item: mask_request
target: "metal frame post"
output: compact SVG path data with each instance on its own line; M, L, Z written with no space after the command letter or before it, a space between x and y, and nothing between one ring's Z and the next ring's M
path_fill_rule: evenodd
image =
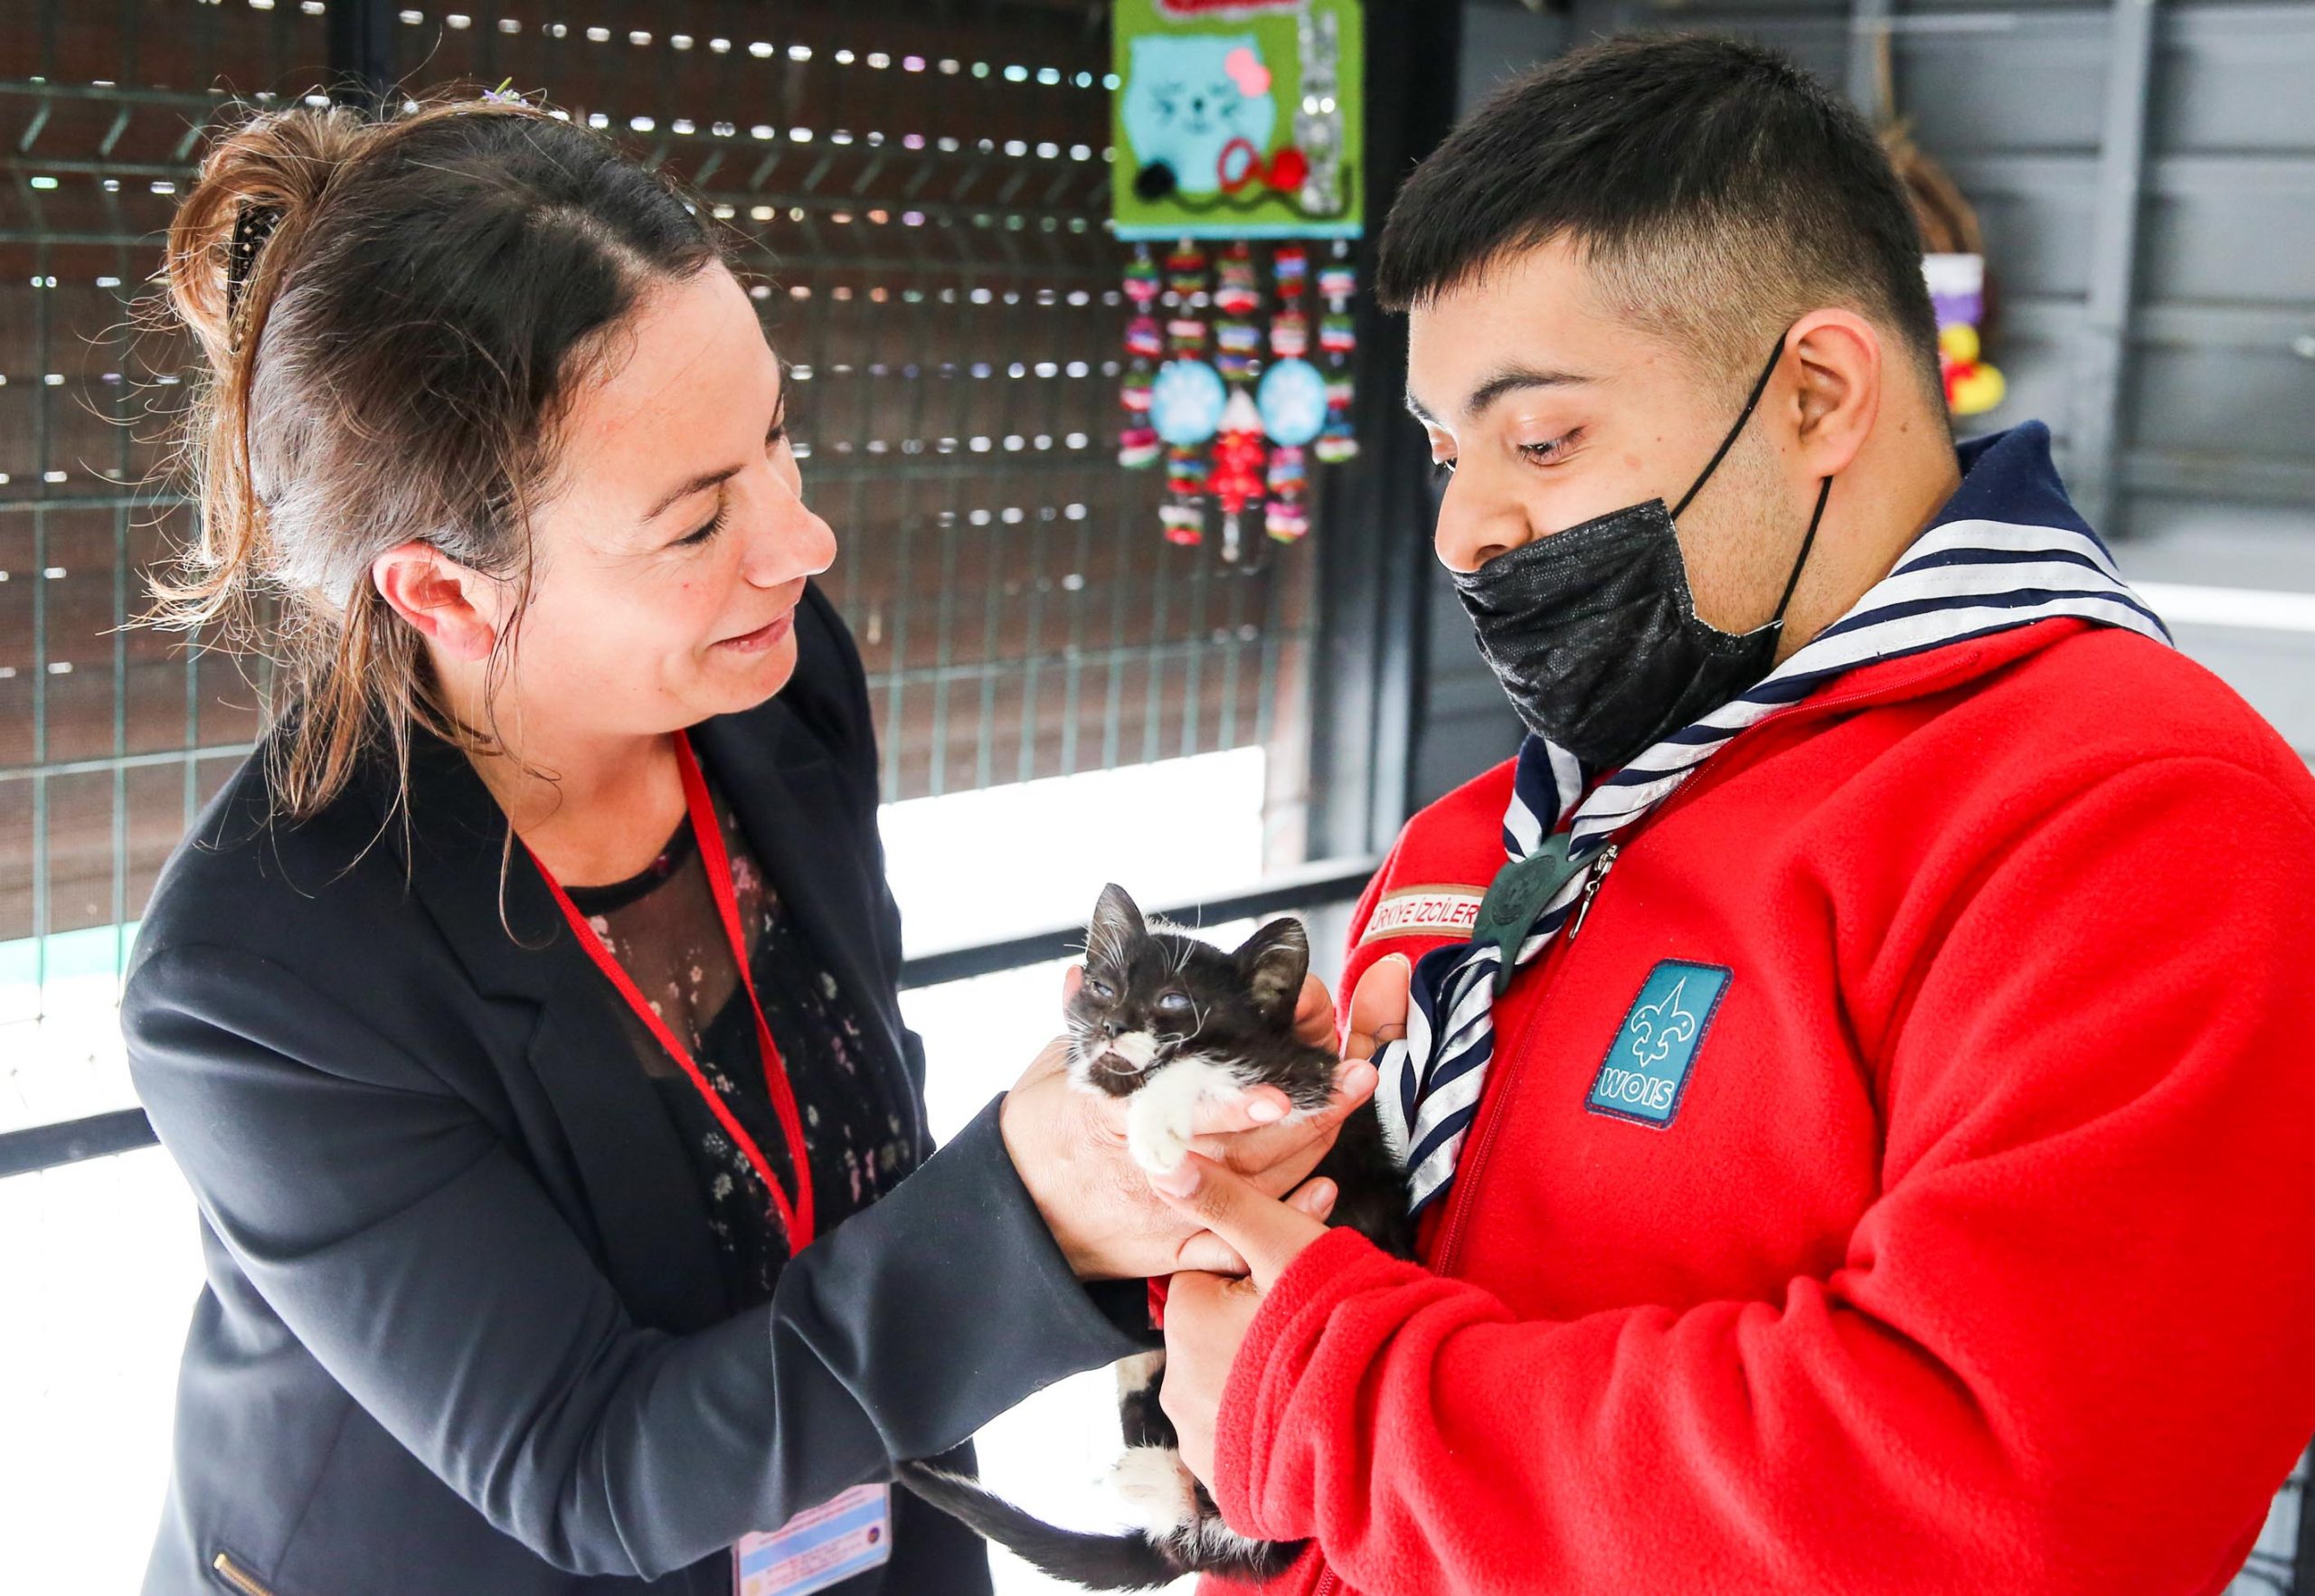
M1884 102L1879 68L1881 48L1889 33L1894 11L1894 0L1851 0L1846 75L1847 92L1853 104L1876 124L1892 109Z
M1361 379L1352 414L1362 453L1328 490L1328 507L1318 537L1316 698L1311 725L1309 849L1313 855L1340 857L1387 848L1409 812L1415 697L1424 668L1425 566L1432 507L1422 439L1403 408L1405 319L1383 314L1365 292L1357 304ZM1367 9L1365 158L1368 232L1359 255L1368 285L1382 223L1403 178L1451 127L1457 105L1461 8L1412 0L1376 0Z
M2148 107L2158 0L2112 0L2109 28L2108 65L2085 312L2074 354L2067 431L2070 486L2075 502L2093 526L2110 533L2117 517L2121 391L2127 364L2144 181Z
M334 0L326 14L327 56L332 80L330 93L340 103L376 109L385 107L397 78L394 29L398 21L397 10L382 0Z

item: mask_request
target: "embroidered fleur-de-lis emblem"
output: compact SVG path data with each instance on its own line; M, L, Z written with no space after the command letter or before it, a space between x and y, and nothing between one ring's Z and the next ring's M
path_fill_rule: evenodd
M1674 1049L1696 1038L1698 1019L1680 1004L1687 980L1683 977L1665 996L1657 1002L1634 1010L1628 1023L1629 1050L1639 1068L1646 1069L1663 1064L1671 1055Z

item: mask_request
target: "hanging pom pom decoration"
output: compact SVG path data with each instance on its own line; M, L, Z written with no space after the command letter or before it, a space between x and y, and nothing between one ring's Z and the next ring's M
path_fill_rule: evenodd
M1221 319L1215 328L1216 364L1229 392L1214 451L1214 494L1224 513L1221 556L1233 565L1243 560L1242 518L1249 505L1261 498L1267 454L1259 411L1249 392L1262 350L1262 331L1254 320L1262 303L1250 245L1241 240L1231 244L1221 258L1213 304Z
M1357 444L1349 416L1354 392L1349 365L1357 344L1349 306L1356 292L1356 274L1349 262L1347 244L1339 240L1333 245L1332 258L1318 274L1318 292L1328 307L1319 326L1318 346L1328 369L1328 416L1314 449L1318 459L1327 464L1343 463L1356 456Z
M1124 467L1137 469L1153 465L1158 458L1159 439L1148 423L1153 366L1163 351L1162 332L1152 312L1161 289L1158 270L1146 245L1139 245L1124 274L1123 291L1135 309L1126 332L1125 342L1129 361L1120 396L1128 419L1120 437L1118 461Z
M1208 266L1205 255L1191 240L1180 242L1166 261L1162 300L1167 314L1164 326L1165 364L1153 374L1148 416L1154 438L1166 445L1167 496L1158 511L1162 531L1169 543L1191 547L1203 542L1209 472L1205 447L1214 437L1223 414L1226 395L1222 377L1205 359L1208 327L1199 313L1207 306Z
M1242 320L1251 316L1260 305L1260 296L1255 281L1255 272L1248 245L1241 242L1233 245L1224 257L1219 270L1219 282L1214 296L1214 308L1224 317Z
M1262 496L1267 450L1263 440L1261 420L1252 398L1243 387L1232 390L1214 446L1211 490L1224 515L1224 557L1234 562L1242 556L1241 518L1249 505Z
M1307 505L1308 467L1305 447L1319 437L1328 418L1328 383L1319 370L1304 359L1309 342L1309 318L1300 307L1308 285L1307 257L1299 246L1282 246L1273 256L1273 273L1281 307L1269 329L1272 359L1257 389L1257 403L1263 429L1273 444L1266 480L1265 532L1274 542L1297 542L1309 530Z
M1219 553L1225 562L1252 570L1243 529L1245 516L1259 512L1268 539L1290 543L1308 534L1311 462L1338 463L1358 452L1351 424L1356 341L1352 309L1357 285L1346 242L1337 241L1321 264L1306 244L1284 241L1271 250L1266 285L1254 252L1244 241L1233 241L1212 263L1196 242L1185 239L1158 262L1140 245L1124 277L1131 314L1124 335L1129 366L1120 392L1128 423L1120 438L1120 460L1134 467L1166 463L1166 497L1158 511L1164 536L1177 546L1203 544L1210 497L1222 515ZM1264 287L1272 288L1274 311L1264 325Z
M1305 452L1300 447L1280 445L1271 450L1267 483L1268 496L1265 505L1265 530L1268 536L1282 543L1299 541L1309 530L1308 512L1303 500L1308 479Z

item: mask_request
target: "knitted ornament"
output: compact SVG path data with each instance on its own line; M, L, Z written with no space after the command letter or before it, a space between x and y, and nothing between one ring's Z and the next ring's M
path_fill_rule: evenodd
M1164 334L1152 311L1161 293L1161 278L1147 246L1138 246L1133 260L1126 266L1123 292L1138 310L1127 326L1125 337L1129 364L1120 390L1120 401L1129 420L1120 436L1118 456L1121 467L1139 469L1153 465L1158 457L1159 439L1147 420L1152 402L1153 363L1164 351Z
M1338 464L1356 457L1359 448L1349 417L1356 391L1349 363L1356 349L1356 334L1349 305L1356 291L1356 274L1348 260L1347 244L1338 240L1333 244L1333 259L1318 272L1318 290L1327 307L1318 327L1318 346L1328 369L1326 387L1326 420L1312 449L1322 463Z
M1210 489L1224 515L1223 558L1235 562L1242 548L1240 517L1249 504L1261 497L1267 452L1261 434L1260 416L1251 396L1243 388L1233 390L1214 445Z
M1260 297L1255 283L1254 269L1247 246L1242 242L1233 245L1223 259L1219 270L1219 284L1213 296L1214 307L1224 316L1239 317L1248 316L1259 306Z
M1166 462L1166 496L1158 514L1167 541L1186 547L1203 543L1209 502L1221 512L1220 558L1252 569L1243 518L1259 507L1268 538L1288 543L1307 535L1313 463L1340 463L1358 453L1350 420L1357 337L1352 307L1358 285L1346 242L1334 241L1328 260L1313 260L1311 246L1288 241L1268 248L1268 282L1257 250L1244 241L1232 241L1212 258L1194 241L1185 240L1158 259L1139 246L1124 272L1123 293L1132 307L1123 334L1129 363L1119 393L1127 420L1118 440L1120 464L1135 467ZM1248 145L1224 171L1224 186L1271 183L1302 194L1318 179L1317 158L1294 148L1265 160Z
M1289 358L1274 361L1263 375L1257 390L1257 404L1264 431L1273 442L1291 448L1308 444L1318 436L1329 414L1328 384L1316 367L1299 359Z
M1167 257L1165 270L1167 317L1164 331L1167 361L1154 374L1147 415L1151 427L1167 447L1167 502L1160 507L1161 525L1169 543L1193 545L1202 541L1205 515L1203 502L1208 469L1202 446L1213 437L1224 406L1225 390L1220 373L1205 361L1210 329L1200 312L1208 305L1209 264L1205 254L1194 241L1184 239Z
M1271 345L1273 354L1282 359L1299 358L1308 352L1309 338L1309 318L1298 310L1280 310L1273 319L1271 329Z
M1205 323L1197 317L1177 316L1167 321L1166 329L1168 350L1176 356L1194 357L1202 354L1206 344L1208 330Z
M1315 444L1313 451L1319 461L1326 464L1341 464L1356 457L1358 452L1358 444L1346 415L1332 414Z
M1260 330L1250 322L1223 323L1216 330L1218 351L1216 362L1224 379L1234 383L1246 382L1252 376L1255 359L1261 345Z
M1167 258L1166 269L1167 287L1186 305L1205 291L1208 265L1205 255L1192 242L1186 241Z
M1167 542L1186 547L1202 543L1205 515L1202 496L1206 486L1207 467L1202 450L1193 447L1174 446L1167 450L1168 500L1158 507L1161 528Z
M1223 420L1227 395L1223 380L1213 366L1202 361L1181 359L1167 362L1157 371L1152 384L1148 412L1151 424L1167 443L1192 449L1214 437Z
M1308 256L1300 245L1282 244L1274 250L1272 258L1272 274L1277 294L1281 300L1292 302L1301 297L1308 285Z
M1208 485L1208 469L1203 451L1193 446L1169 446L1166 452L1168 492L1185 497L1203 495Z
M1158 267L1144 246L1138 246L1136 256L1127 268L1123 288L1129 301L1145 311L1155 303L1161 290L1161 281Z
M1266 481L1265 532L1271 539L1284 543L1297 541L1309 531L1309 519L1302 497L1307 483L1307 467L1304 451L1299 447L1280 446L1271 449Z

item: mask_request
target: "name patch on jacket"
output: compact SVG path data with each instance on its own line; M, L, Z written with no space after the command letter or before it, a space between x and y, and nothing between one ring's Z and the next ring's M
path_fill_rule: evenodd
M1361 944L1397 936L1436 936L1463 939L1469 936L1485 895L1483 889L1458 884L1433 884L1403 888L1385 895L1376 904L1361 940Z
M1668 1127L1678 1107L1694 1062L1733 974L1726 968L1680 960L1659 961L1643 983L1597 1074L1585 1106L1592 1111L1660 1128Z

